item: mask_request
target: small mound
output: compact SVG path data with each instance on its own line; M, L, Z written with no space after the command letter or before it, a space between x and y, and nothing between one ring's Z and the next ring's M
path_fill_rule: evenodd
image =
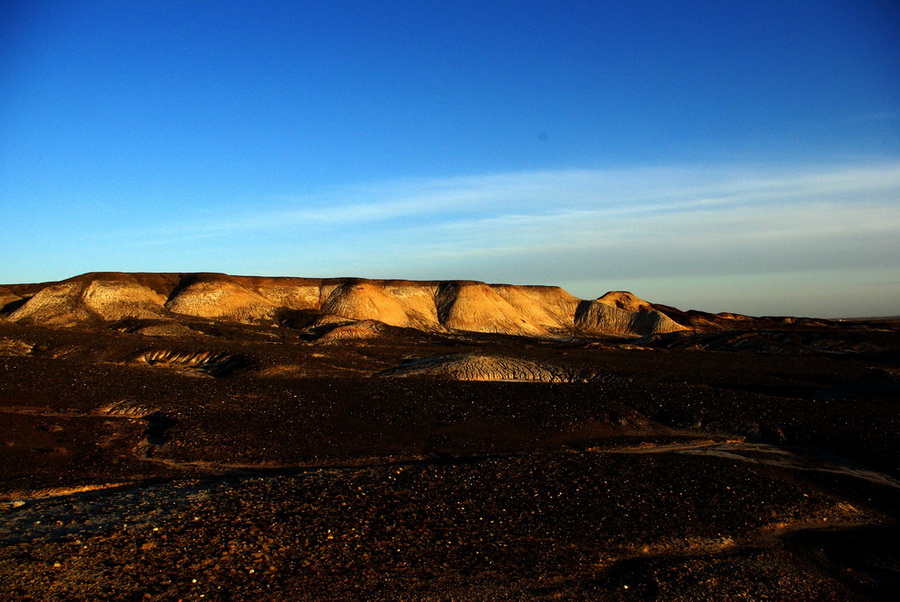
M115 322L109 325L110 329L120 332L145 336L156 337L166 337L195 336L203 334L182 323L169 319L141 319L129 318L127 319Z
M378 376L395 377L419 377L426 376L468 381L553 382L557 383L592 382L600 379L595 375L587 375L568 369L522 359L480 355L444 355L428 357L410 361L396 368L379 373Z
M642 336L686 330L686 329L657 310L649 310L631 311L597 300L581 302L575 317L575 326L585 332L634 336Z
M156 337L168 337L191 336L202 334L186 326L176 322L168 322L166 323L152 324L135 329L133 334L138 334L143 336Z
M191 375L202 374L217 377L224 376L245 365L245 361L240 357L224 353L202 352L182 352L170 350L154 350L139 354L134 361L157 367L179 370Z
M313 332L320 332L338 326L348 325L357 321L343 316L327 313L323 314L318 314L307 326L302 329Z
M371 320L364 320L345 324L341 324L328 330L315 340L318 342L326 343L346 340L359 339L367 339L380 336L383 332L384 327L382 323Z

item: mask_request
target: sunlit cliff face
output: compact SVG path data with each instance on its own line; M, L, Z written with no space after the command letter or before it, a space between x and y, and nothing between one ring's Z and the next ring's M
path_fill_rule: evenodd
M332 322L337 318L353 321L372 321L392 326L431 331L466 331L543 337L574 332L637 335L671 332L688 328L629 293L611 293L593 301L580 300L557 287L497 285L466 281L437 281L429 282L247 277L205 274L177 275L110 274L89 274L58 283L47 284L24 298L10 301L9 321L62 326L81 322L121 320L126 318L172 320L185 316L249 324L273 324L292 312L313 312L320 323Z

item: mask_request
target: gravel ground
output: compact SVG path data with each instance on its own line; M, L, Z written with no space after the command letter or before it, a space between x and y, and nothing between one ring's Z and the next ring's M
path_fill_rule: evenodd
M900 585L898 405L891 387L852 388L878 368L890 380L895 361L881 331L864 352L810 354L807 331L802 354L629 349L620 341L533 341L508 337L437 337L390 331L375 340L319 345L284 329L224 328L203 335L156 338L109 330L54 330L0 323L0 485L0 591L5 599L39 600L478 599L889 599ZM582 374L603 375L589 382L463 382L426 375L396 379L374 376L419 358L468 353L541 362ZM854 350L866 338L854 331Z

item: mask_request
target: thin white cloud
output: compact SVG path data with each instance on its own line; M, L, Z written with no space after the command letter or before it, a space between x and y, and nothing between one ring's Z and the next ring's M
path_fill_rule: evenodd
M493 227L517 221L546 222L548 227L560 228L559 219L597 219L636 215L695 212L732 207L756 208L795 206L819 201L854 205L867 202L886 203L897 199L900 188L900 163L873 166L842 166L801 170L684 167L619 170L566 170L508 173L425 180L400 180L353 187L337 188L297 198L281 198L228 215L203 216L136 232L130 230L125 236L137 244L164 244L193 237L228 236L243 232L262 231L280 232L299 228L326 231L330 229L404 229L411 220L430 227L456 223L459 229L480 223Z
M440 278L452 273L471 277L552 283L561 277L643 275L716 273L729 274L852 266L882 266L895 252L891 241L900 240L900 163L801 169L753 168L663 168L620 170L571 170L496 174L428 180L393 181L331 190L319 195L274 201L277 207L161 226L151 231L127 233L133 247L156 247L172 256L187 248L200 258L205 251L212 257L238 252L252 260L276 249L286 257L316 258L315 264L345 273ZM271 265L291 274L293 264L267 259Z
M723 288L706 294L717 304L733 298L736 311L753 311L740 301L770 295L756 306L776 307L777 287L750 288L750 283L791 281L785 274L794 274L799 287L808 289L810 298L822 297L835 278L848 284L856 273L877 274L889 283L900 279L896 256L900 230L900 162L793 169L770 167L738 168L685 167L620 170L570 170L492 174L440 179L394 181L334 189L303 197L274 199L261 208L250 207L200 219L180 218L178 222L118 235L115 246L123 256L131 252L153 260L143 269L166 271L189 260L196 269L244 273L319 276L347 275L431 279L460 278L535 284L581 283L573 293L586 297L626 286L669 294L680 280ZM867 302L872 310L890 306L897 287L882 287ZM802 298L802 291L791 291L791 300ZM822 305L796 311L813 313ZM689 305L703 308L702 299Z

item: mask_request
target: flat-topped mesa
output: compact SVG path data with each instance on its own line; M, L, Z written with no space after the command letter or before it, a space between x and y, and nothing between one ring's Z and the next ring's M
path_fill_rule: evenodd
M363 321L428 331L462 331L542 337L575 333L638 336L686 329L650 304L627 292L612 292L592 301L582 301L558 287L497 284L469 281L424 281L233 276L222 274L147 274L93 273L54 283L33 286L29 295L15 293L25 288L5 287L6 318L14 322L61 326L114 321L128 318L178 321L180 316L248 324L277 325L285 315L311 315L310 324L317 326Z

